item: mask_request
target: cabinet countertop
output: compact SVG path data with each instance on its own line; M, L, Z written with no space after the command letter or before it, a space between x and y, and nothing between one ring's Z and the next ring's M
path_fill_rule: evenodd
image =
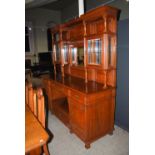
M104 84L98 83L94 81L88 81L88 83L85 83L85 80L81 78L76 77L68 75L65 75L63 78L61 74L56 74L56 76L53 74L49 74L49 75L44 78L46 78L53 81L63 85L70 88L81 92L87 94L98 93L102 91L104 91L108 89L112 89L115 88L110 86L104 87Z

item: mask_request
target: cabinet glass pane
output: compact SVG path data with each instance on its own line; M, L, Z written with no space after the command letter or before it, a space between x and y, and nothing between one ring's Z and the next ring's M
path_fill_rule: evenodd
M78 63L77 61L78 65L83 66L84 64L84 48L82 47L77 47L77 57Z
M73 47L74 48L71 48L72 59L72 63L75 64L76 64L76 58L77 52L77 48Z
M55 45L56 55L56 61L59 61L60 59L60 51L59 44L57 44Z
M90 39L92 40L88 40L88 63L91 64L101 64L101 48L102 50L101 45L101 39Z
M91 55L92 49L92 40L88 40L88 63L92 63L92 53Z
M112 65L111 64L111 59L112 53L111 42L111 38L112 37L108 36L108 66Z
M68 63L68 46L66 45L63 46L64 59L64 63Z
M95 42L94 43L95 47L94 45L95 50L95 54L96 60L95 59L96 63L95 61L96 64L101 64L101 39L97 39L93 41Z
M54 36L54 41L59 41L59 33L55 33Z

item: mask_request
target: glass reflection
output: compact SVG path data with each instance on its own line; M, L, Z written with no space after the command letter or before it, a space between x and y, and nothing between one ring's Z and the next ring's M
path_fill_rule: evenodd
M100 64L101 62L101 40L100 39L96 39L95 41L94 39L95 47L96 60L96 64Z
M101 64L101 39L90 39L92 40L88 40L88 63L91 64Z
M75 47L71 48L72 58L72 64L76 64L77 62L76 57L77 53L77 49L78 48Z
M63 46L64 59L64 63L68 63L68 46L66 45Z
M111 51L112 53L111 44L111 38L112 37L108 36L108 66L112 65L111 64Z
M59 41L59 33L55 33L54 36L54 41L57 41L55 42Z
M77 50L77 55L78 65L83 66L84 64L84 48L82 47L78 47Z
M91 49L92 45L90 44L92 44L92 40L88 40L88 63L92 63L91 53Z
M84 65L84 48L82 47L73 47L71 48L72 60L72 64L74 64L82 66Z
M56 61L59 61L60 59L60 49L58 44L55 45L56 57Z

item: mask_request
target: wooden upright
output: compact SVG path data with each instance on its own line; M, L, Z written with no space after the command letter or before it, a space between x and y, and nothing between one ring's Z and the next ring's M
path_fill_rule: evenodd
M44 85L48 93L49 101L49 107L54 114L66 125L69 127L71 133L75 133L80 139L84 141L86 149L90 147L90 143L99 138L109 133L112 133L114 129L114 115L115 107L116 85L116 43L117 23L118 9L107 6L103 6L90 11L76 19L74 19L64 24L55 27L51 29L52 36L54 72L54 75L50 75L43 79Z

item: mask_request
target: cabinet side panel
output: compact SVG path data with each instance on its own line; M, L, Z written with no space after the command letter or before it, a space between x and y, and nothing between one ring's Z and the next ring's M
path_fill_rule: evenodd
M89 108L87 108L87 120L90 120L87 122L87 126L89 133L88 131L87 137L88 141L90 141L97 138L97 137L101 137L99 136L106 134L110 129L110 106L111 102L110 104L110 99L105 99L101 98L101 99L95 101L94 106L92 106Z
M107 73L107 85L109 85L115 87L116 85L116 70L115 69L113 70L109 70Z
M88 132L87 131L86 141L91 142L107 134L112 132L114 128L114 119L115 97L115 90L108 90L108 91L91 96L87 101L86 114L86 129Z

